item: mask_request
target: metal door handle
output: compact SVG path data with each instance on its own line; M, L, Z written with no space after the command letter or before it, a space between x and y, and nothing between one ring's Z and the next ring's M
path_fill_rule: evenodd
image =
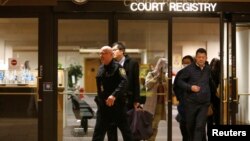
M39 82L41 78L42 80L42 77L36 77L37 79L37 89L36 93L37 97L36 95L37 101L37 102L41 102L42 100L40 97L39 90L40 86L39 88Z

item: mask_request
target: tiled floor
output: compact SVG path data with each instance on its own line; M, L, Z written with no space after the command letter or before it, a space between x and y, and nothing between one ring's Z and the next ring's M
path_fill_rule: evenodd
M0 141L33 141L37 140L37 119L33 118L12 118L1 118L0 121ZM24 128L25 126L25 130Z
M69 103L68 102L67 107L66 126L64 130L64 132L63 141L91 141L93 133L95 123L95 119L93 119L89 120L89 126L87 134L83 134L83 131L80 127L79 129L80 122L76 120L73 113L71 109L71 104ZM181 134L179 129L179 125L177 121L176 121L174 117L176 116L177 112L176 108L174 105L172 109L173 114L172 119L173 123L172 124L172 133L173 131L172 137L172 141L181 141L182 139ZM156 141L167 141L167 121L161 121L159 125L158 132L157 136ZM96 106L94 102L92 97L88 97L86 101L96 110ZM119 131L118 134L119 141L121 141L123 140L121 135ZM107 140L108 139L104 140L107 141Z

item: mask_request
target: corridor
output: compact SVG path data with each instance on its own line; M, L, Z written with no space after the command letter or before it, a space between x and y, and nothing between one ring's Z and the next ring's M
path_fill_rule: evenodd
M95 123L95 118L89 120L88 124L89 126L87 134L84 134L82 128L79 128L80 122L80 120L76 120L76 119L73 112L72 113L71 105L70 101L68 101L66 110L67 115L66 116L66 127L64 128L64 132L63 141L91 141L94 129ZM173 106L172 110L173 114L172 119L173 123L172 132L173 130L172 139L173 137L172 141L181 141L182 139L181 134L179 129L179 125L177 121L175 119L176 114L177 116L177 111L176 106ZM157 139L156 137L156 141L167 141L167 121L161 121L159 125ZM96 111L96 105L93 100L94 97L92 96L86 96L85 99L90 106ZM119 133L118 135L119 141L121 141L123 140L120 132L117 133ZM107 141L107 139L104 140Z

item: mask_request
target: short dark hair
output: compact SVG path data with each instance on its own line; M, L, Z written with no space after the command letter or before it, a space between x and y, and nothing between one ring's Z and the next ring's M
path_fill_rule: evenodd
M184 59L188 59L192 62L194 62L194 58L192 56L188 55L187 55L183 57L182 60L183 62Z
M197 48L196 55L199 53L205 53L207 56L207 51L203 48L199 48L198 50Z
M116 42L112 44L112 47L117 46L118 49L123 51L123 54L125 54L126 45L125 47L124 43L120 42Z

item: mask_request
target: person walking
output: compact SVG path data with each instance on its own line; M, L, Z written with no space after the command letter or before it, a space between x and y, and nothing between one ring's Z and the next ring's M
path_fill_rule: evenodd
M210 90L212 84L210 67L206 65L207 57L207 51L203 48L199 48L196 52L195 58L195 62L191 64L184 68L177 81L177 86L182 89L182 90L187 92L184 97L185 97L185 103L186 125L188 133L188 141L202 141L204 140L207 117L208 107L210 103L211 92L211 88Z
M135 108L136 110L140 104L140 93L139 74L139 66L138 62L131 58L125 53L126 47L122 42L115 42L114 44L113 42L112 48L114 55L114 59L125 69L127 77L128 82L128 86L126 92L126 105L127 111L128 111ZM108 132L108 140L111 141L118 141L117 128L118 127L114 127L109 129L111 130L109 131Z
M208 117L207 124L207 131L211 131L213 125L220 125L220 97L218 87L219 89L220 81L220 77L221 73L220 68L220 60L217 58L213 58L209 64L211 69L211 75L215 85L216 91L212 91L211 94L211 102L213 110L213 114L212 115Z
M187 93L181 89L177 87L177 81L180 75L183 71L183 69L181 69L177 74L174 81L173 89L179 103L177 107L178 113L176 117L176 118L179 123L179 127L182 135L182 141L188 141L188 136L186 127L185 112L185 104L184 95ZM182 58L182 65L184 68L194 62L193 56L187 55Z
M115 126L119 128L121 131L124 141L132 141L133 139L129 126L127 119L124 96L127 88L127 80L125 71L120 64L113 60L113 53L111 47L107 46L103 46L100 51L100 57L102 64L99 68L96 78L97 92L97 96L95 97L95 101L97 104L97 111L96 122L93 136L92 141L103 141L106 133L110 128Z
M129 57L126 53L126 47L123 43L119 42L115 42L114 44L113 42L112 48L114 55L114 59L120 63L123 67L125 69L128 81L127 97L127 101L126 106L127 106L127 110L130 110L139 106L140 102L140 92L139 73L139 65L137 61Z
M145 83L146 87L147 97L146 96L146 101L143 107L143 110L150 112L153 116L153 120L152 124L153 132L152 136L146 141L155 141L157 135L158 129L158 127L160 120L166 120L166 115L165 102L167 97L166 96L166 81L165 76L167 68L167 60L164 58L160 58L157 62L155 66L153 71L148 72Z

